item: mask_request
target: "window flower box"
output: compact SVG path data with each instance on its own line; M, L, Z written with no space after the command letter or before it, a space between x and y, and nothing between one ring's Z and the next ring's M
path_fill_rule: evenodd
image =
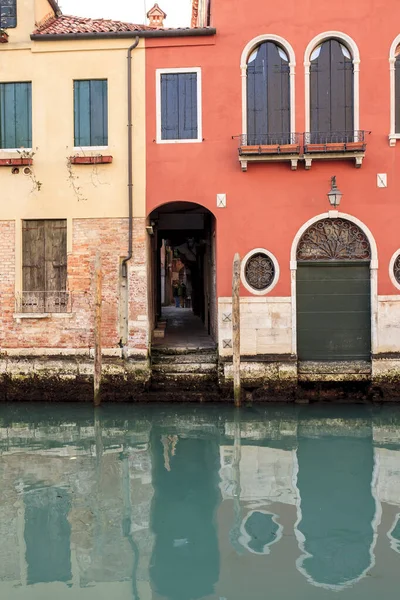
M21 158L1 158L0 161L0 167L11 167L28 166L32 166L33 162L33 158L28 157L25 157Z
M347 142L346 145L346 150L351 151L364 151L365 149L365 142L361 141L356 141L358 142Z
M279 146L279 151L280 153L297 154L300 152L300 148L298 144L283 144Z
M73 156L69 158L71 164L76 165L88 165L105 164L109 164L113 162L113 157L109 155L98 155L96 156Z

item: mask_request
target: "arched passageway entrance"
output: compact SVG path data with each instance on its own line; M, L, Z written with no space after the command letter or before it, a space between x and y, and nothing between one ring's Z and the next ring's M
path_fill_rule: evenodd
M371 248L368 238L358 225L344 218L326 218L313 223L302 235L298 243L296 254L297 264L296 287L297 325L297 352L299 360L332 361L370 360L371 354L371 279L370 274Z
M216 277L216 250L215 245L216 229L215 218L209 210L195 203L183 202L173 202L160 206L149 215L149 231L151 235L151 255L150 266L151 270L150 313L153 318L153 344L176 347L200 348L213 346L216 340L217 330ZM168 328L164 334L166 319Z

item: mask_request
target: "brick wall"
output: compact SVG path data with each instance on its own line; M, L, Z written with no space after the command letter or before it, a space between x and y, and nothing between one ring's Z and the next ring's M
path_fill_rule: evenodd
M104 348L117 348L120 340L120 272L121 258L127 254L128 236L128 219L74 219L72 226L72 251L68 255L68 289L72 297L72 314L52 315L48 318L24 318L18 321L13 317L14 310L15 276L15 222L0 222L0 295L1 299L0 322L0 343L2 349L19 348L56 348L87 349L93 347L94 282L93 278L95 254L98 248L101 252L103 277L102 298L102 344ZM128 347L134 352L145 352L147 348L147 293L145 263L145 219L134 219L134 234L133 258L130 262L128 270L129 284L129 324Z

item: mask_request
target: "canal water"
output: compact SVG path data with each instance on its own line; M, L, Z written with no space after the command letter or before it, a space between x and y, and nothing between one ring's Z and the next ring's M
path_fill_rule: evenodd
M0 599L8 600L323 600L340 597L344 600L398 599L399 595L400 550L400 406L258 406L237 411L227 406L134 405L108 406L95 411L85 405L0 405Z

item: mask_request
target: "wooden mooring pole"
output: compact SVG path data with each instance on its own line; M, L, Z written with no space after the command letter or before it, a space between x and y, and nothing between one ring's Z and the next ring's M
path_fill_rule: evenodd
M99 406L101 402L101 387L102 365L102 345L101 334L102 312L102 268L100 252L97 251L95 259L94 281L95 289L95 298L94 329L94 405Z
M240 257L237 252L234 257L233 265L232 288L232 336L233 358L233 373L234 395L234 402L237 407L241 405L241 390L240 367Z

